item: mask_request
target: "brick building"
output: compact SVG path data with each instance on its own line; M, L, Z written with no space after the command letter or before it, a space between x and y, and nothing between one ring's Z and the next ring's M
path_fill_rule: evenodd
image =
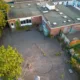
M15 23L18 19L20 22L20 26L22 27L30 25L37 24L39 25L39 29L44 32L44 34L45 36L49 35L49 34L54 36L58 34L61 29L64 33L74 33L72 32L80 31L80 11L71 5L67 5L67 6L59 4L56 5L55 6L53 2L35 2L37 3L29 2L23 2L21 3L15 3L10 5L11 7L10 11L8 15L8 22L11 28L15 28L16 26L15 27Z

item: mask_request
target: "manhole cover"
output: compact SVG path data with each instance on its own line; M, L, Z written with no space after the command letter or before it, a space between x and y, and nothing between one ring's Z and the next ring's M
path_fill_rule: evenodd
M42 59L42 60L36 62L35 65L35 71L40 73L44 73L42 74L47 73L52 69L52 65L51 62L46 59Z

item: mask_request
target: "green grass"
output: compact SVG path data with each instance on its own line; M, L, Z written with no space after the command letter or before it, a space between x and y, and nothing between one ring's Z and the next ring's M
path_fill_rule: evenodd
M57 56L61 56L61 52L57 52L55 55Z

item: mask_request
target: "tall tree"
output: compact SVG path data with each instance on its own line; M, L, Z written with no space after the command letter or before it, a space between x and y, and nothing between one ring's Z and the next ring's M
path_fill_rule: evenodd
M5 26L7 21L5 20L5 16L6 17L9 10L9 5L2 0L0 0L0 37L2 34L3 29Z
M0 10L6 13L8 13L9 9L9 5L8 4L3 1L5 0L0 0Z
M15 77L15 79L18 78L21 73L22 68L21 70L21 64L23 60L23 59L16 49L14 49L10 46L9 45L6 49L4 46L1 46L0 49L0 77L4 80L14 80Z
M3 12L1 10L0 13L0 37L2 34L3 28L5 27L6 23L5 16Z

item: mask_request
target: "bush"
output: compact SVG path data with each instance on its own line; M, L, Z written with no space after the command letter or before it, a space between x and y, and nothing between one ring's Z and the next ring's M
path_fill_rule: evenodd
M23 59L21 55L20 55L18 51L10 46L9 45L6 49L4 46L1 46L0 49L0 78L2 78L4 80L14 80L15 77L17 79L21 74L22 69L21 65L23 61Z
M72 66L80 75L80 65L77 61L77 60L72 57L71 56L71 61L70 61L72 65Z

